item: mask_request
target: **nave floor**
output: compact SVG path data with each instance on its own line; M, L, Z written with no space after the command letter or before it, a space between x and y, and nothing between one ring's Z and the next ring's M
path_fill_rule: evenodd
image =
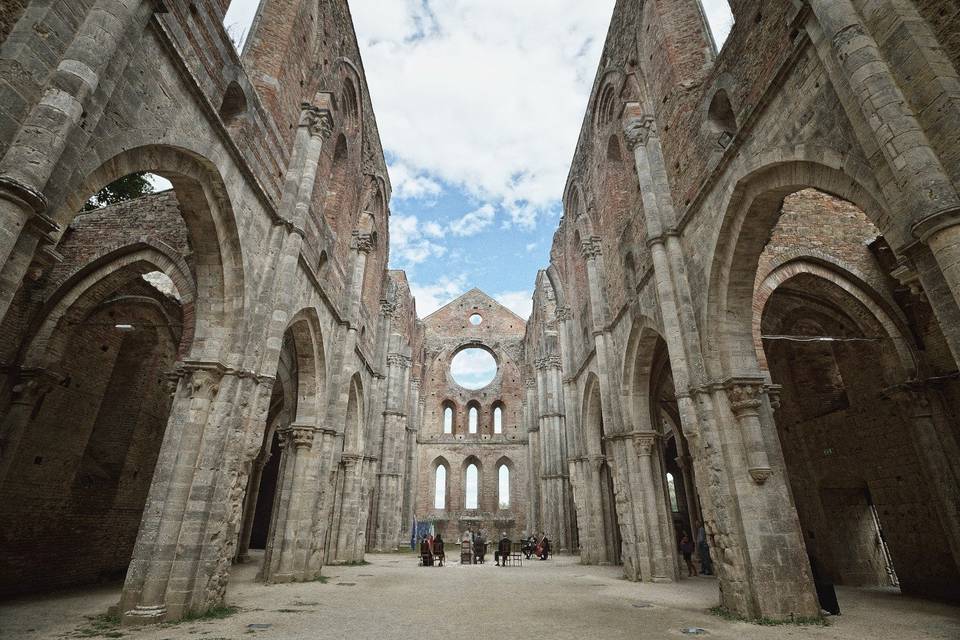
M632 584L620 578L619 568L579 566L576 558L560 557L547 562L529 561L523 567L463 566L420 568L413 554L367 555L368 565L324 568L329 582L266 586L255 582L256 564L237 566L228 593L228 602L241 610L226 619L113 631L130 640L213 640L282 639L421 640L547 640L687 638L680 629L700 626L716 639L901 640L955 640L960 637L960 608L914 599L890 592L839 588L842 613L826 627L765 627L725 621L707 612L717 602L717 584L710 578L687 579L675 584ZM101 614L118 601L119 587L94 588L0 603L0 638L33 640L93 636L80 630L92 628L86 617ZM270 625L262 630L248 625Z

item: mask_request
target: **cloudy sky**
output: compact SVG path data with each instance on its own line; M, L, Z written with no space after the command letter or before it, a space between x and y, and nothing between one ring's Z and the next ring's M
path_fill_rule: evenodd
M536 271L547 266L551 239L560 217L560 200L615 0L350 0L350 4L393 187L391 230L391 267L407 270L422 318L476 285L522 316L527 318ZM224 23L240 39L245 35L260 0L234 0ZM702 0L719 44L724 40L732 21L726 0Z

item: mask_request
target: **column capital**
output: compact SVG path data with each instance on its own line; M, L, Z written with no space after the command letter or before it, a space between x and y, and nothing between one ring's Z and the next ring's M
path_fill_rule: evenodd
M387 299L381 299L380 302L381 315L385 317L390 318L394 317L398 308L398 304L394 302Z
M634 114L625 119L624 125L624 134L627 144L632 151L641 146L646 146L650 137L656 134L655 118L651 115L645 114Z
M45 196L40 192L26 184L8 175L0 175L0 199L8 200L23 209L28 209L35 214L42 214L47 210L48 204Z
M782 385L770 384L764 386L772 409L777 410L781 408L781 401Z
M929 214L913 225L912 229L912 233L916 238L925 243L935 234L947 228L960 225L960 207L954 204Z
M524 385L526 389L535 390L537 386L536 379L532 377L524 378Z
M654 431L640 431L633 434L634 444L638 457L644 457L651 456L655 447L661 435Z
M412 359L405 355L397 353L392 353L387 355L387 364L404 368L410 368L412 365Z
M63 375L44 368L25 368L16 372L17 383L13 386L11 401L16 404L32 404L41 396L45 395L56 386L62 383L66 379Z
M559 321L563 322L572 319L572 311L570 307L564 305L562 306L558 306L556 310L556 316Z
M932 415L932 410L925 386L921 381L911 380L887 388L882 391L884 396L893 400L909 417L927 417Z
M377 239L375 233L363 233L358 230L353 232L353 246L358 252L366 254L372 252L377 247Z
M279 430L279 434L288 446L292 446L297 449L311 449L317 429L311 425L297 424L295 423Z
M748 415L758 415L762 402L762 395L765 385L764 380L751 378L731 378L723 383L730 403L731 409L737 418Z
M334 127L334 123L331 110L326 106L320 106L307 103L301 103L301 116L299 126L307 128L311 136L321 138L326 141L331 137Z
M602 245L600 237L596 236L591 236L581 241L581 247L580 245L581 254L585 260L592 260L602 255Z
M535 363L535 367L539 370L543 370L551 368L562 369L562 362L560 357L556 355L550 355L544 357L538 358Z

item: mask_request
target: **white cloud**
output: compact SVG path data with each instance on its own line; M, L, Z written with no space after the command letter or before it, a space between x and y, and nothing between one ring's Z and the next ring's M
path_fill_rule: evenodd
M702 4L716 42L717 47L721 49L728 36L734 21L728 0L702 0Z
M436 181L429 177L415 171L406 164L401 162L390 164L389 173L393 190L392 195L395 200L414 199L420 199L438 196L442 191L442 186Z
M469 389L480 389L488 385L496 375L497 369L496 361L490 353L483 349L471 348L459 352L452 360L450 370L455 381L462 386Z
M381 0L353 0L351 4L384 147L415 175L449 183L476 198L503 207L511 223L531 227L541 213L555 204L562 192L613 7L614 0L402 0L386 3Z
M430 240L425 236L432 236L431 229L426 229L434 223L421 224L416 216L406 216L394 214L390 217L391 255L395 264L406 266L412 266L423 262L432 257L443 257L447 250L445 246Z
M538 243L536 242L532 242L534 243L528 243L525 247L525 248L528 253L532 253L538 247Z
M425 235L429 237L438 238L443 237L444 234L443 227L437 223L432 221L427 221L423 226L423 230Z
M495 208L489 204L485 204L476 210L468 213L450 223L449 228L450 232L456 236L465 237L476 235L488 227L493 223L495 216Z
M531 316L532 310L532 299L533 293L529 290L520 291L504 292L493 296L498 302L512 311L525 320Z
M429 284L422 284L411 281L410 286L411 292L415 299L418 316L423 318L455 299L465 292L467 279L465 275L461 274L453 277L446 276L442 277L437 281Z

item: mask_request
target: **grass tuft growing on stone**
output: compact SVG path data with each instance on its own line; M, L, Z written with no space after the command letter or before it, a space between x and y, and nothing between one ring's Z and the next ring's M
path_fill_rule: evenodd
M241 611L237 606L217 606L202 612L191 612L187 614L179 621L173 624L224 619L233 615Z
M315 578L309 581L311 582L315 582L323 584L327 584L328 580L329 582L329 577L321 575L320 575Z
M752 619L744 617L721 606L717 606L710 609L710 613L725 620L736 622L742 622L762 626L783 626L787 625L798 626L829 626L831 623L828 619L821 616L815 617L793 616L786 619L775 619L764 617Z
M90 638L96 637L117 638L122 638L125 634L118 630L121 622L119 614L103 614L96 616L88 616L89 626L78 628L71 634L75 637Z

